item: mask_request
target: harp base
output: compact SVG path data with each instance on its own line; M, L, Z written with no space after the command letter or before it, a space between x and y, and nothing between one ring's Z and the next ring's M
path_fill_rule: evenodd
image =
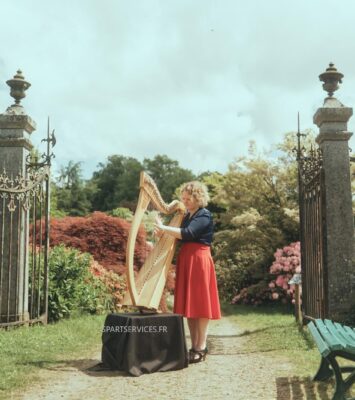
M141 314L155 314L162 313L162 311L154 308L149 308L142 306L137 306L138 309Z
M124 303L121 308L124 313L130 312L128 313L139 311L140 314L159 314L163 313L163 311L159 309L146 307L147 306L141 306L129 304L125 305Z

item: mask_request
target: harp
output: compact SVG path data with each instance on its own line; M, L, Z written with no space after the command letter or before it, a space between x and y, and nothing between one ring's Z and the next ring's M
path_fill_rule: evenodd
M180 226L184 213L185 208L181 202L175 200L168 205L164 202L156 185L152 178L143 171L140 173L140 192L137 206L131 226L129 234L126 252L127 290L123 299L123 305L132 305L139 308L155 310L158 308L163 292L176 245L176 239L164 232L154 246L138 273L137 277L134 276L134 251L137 234L145 212L151 203L159 212L168 215L173 215L169 225L176 227Z

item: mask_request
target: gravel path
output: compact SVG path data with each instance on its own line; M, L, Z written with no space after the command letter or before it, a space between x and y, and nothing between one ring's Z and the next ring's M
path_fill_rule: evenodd
M134 399L159 400L172 399L176 400L213 399L226 399L246 400L259 399L263 400L330 399L326 393L326 387L317 386L308 380L301 380L292 377L292 363L288 359L277 356L272 352L259 352L243 354L243 343L246 339L241 330L227 318L223 318L219 321L212 321L210 326L208 346L210 352L205 362L194 364L183 370L162 373L148 374L137 377L131 377L119 372L106 371L102 372L95 372L87 369L100 362L100 348L91 359L71 361L43 371L43 380L17 399L26 400L87 400Z

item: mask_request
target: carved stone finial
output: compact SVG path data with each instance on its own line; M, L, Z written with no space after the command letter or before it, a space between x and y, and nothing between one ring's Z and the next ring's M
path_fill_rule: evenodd
M334 92L339 89L339 83L342 83L342 79L344 76L342 73L338 72L333 63L331 62L326 70L326 71L319 75L319 79L324 82L323 85L323 89L327 92L329 97L333 97Z
M23 75L21 70L18 70L15 76L14 77L6 82L9 87L11 88L10 94L15 100L15 104L12 106L17 106L15 107L21 106L20 102L22 98L26 96L25 92L31 85L29 82L25 81L25 79Z

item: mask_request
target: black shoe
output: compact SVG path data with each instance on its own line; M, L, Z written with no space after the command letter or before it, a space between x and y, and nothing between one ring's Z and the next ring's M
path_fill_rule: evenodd
M208 352L201 351L197 351L197 349L194 353L190 353L192 354L192 356L189 360L190 363L197 363L205 360L207 353Z
M207 346L205 349L201 350L189 349L191 350L189 353L189 363L197 363L205 360L208 351Z

